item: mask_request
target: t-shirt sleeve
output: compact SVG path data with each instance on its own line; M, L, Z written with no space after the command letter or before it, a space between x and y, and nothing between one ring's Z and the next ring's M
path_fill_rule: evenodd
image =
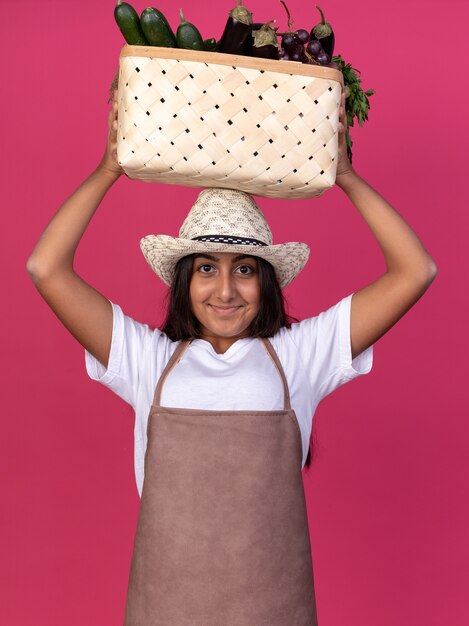
M292 325L292 338L302 357L308 378L321 399L345 383L359 376L369 373L373 363L373 346L371 345L353 359L351 353L350 320L352 293L333 306L316 316Z
M144 373L142 369L147 361L154 333L163 334L159 331L150 329L148 325L140 323L125 315L119 306L111 302L113 313L113 322L111 346L108 364L107 368L85 349L85 357L86 371L90 378L101 383L110 389L135 409L140 378Z

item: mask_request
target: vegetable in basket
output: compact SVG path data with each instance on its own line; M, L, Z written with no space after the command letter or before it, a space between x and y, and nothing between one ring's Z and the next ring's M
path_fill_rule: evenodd
M238 54L244 54L245 46L250 43L252 31L252 14L246 7L242 6L242 0L238 0L238 4L231 10L222 36L217 45L217 51L221 53Z
M201 35L197 28L191 23L186 21L183 14L182 9L180 9L180 20L181 20L176 33L177 47L179 48L203 51L205 50L204 40L203 40Z
M252 52L253 43L254 39L253 38L256 31L257 31L264 26L264 22L253 22L251 35L246 41L242 53L245 56L252 56L251 52Z
M334 48L335 38L333 30L329 23L325 22L324 14L320 7L316 5L316 7L319 11L321 15L321 22L313 27L310 34L310 40L316 40L320 41L320 42L325 54L331 59L333 54Z
M145 36L150 45L162 47L177 47L176 38L165 16L157 9L149 7L142 12L140 19L141 26Z
M213 38L205 39L204 42L204 49L207 51L217 51L217 44L216 39L212 37Z
M117 24L128 45L149 45L142 30L138 14L132 6L126 2L122 2L122 0L118 0L114 12L114 16Z
M260 29L253 32L253 43L250 56L273 59L279 59L279 48L276 31L271 25L276 20L272 20L261 27Z
M322 45L324 40L327 50L333 50L334 40L334 35L329 24L324 24L328 28L327 32L332 35L332 46L331 39L327 37L320 39L315 37L314 32L317 27L322 26L321 24L313 28L310 36L309 32L304 29L294 30L294 24L287 6L284 0L279 0L284 7L288 17L288 31L282 34L282 45L279 54L279 59L284 60L295 61L309 64L327 66L336 69L340 69L336 63L332 62L330 54L326 53ZM319 29L318 34L324 32Z
M364 121L368 120L368 112L370 108L369 97L375 93L374 89L363 91L361 84L360 71L353 68L350 63L346 63L340 54L332 59L338 64L342 73L344 80L344 85L346 96L346 106L347 126L346 137L347 153L350 161L352 164L352 147L353 143L348 129L354 125L354 118L356 118L360 126L363 126Z

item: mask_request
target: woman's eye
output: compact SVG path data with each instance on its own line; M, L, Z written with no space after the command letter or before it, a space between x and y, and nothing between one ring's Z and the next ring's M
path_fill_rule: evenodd
M253 273L255 271L254 270L251 266L247 265L241 265L243 266L239 266L236 271L244 275L248 275Z
M199 271L203 273L211 273L209 272L213 269L211 265L209 264L204 264L200 266L199 267Z

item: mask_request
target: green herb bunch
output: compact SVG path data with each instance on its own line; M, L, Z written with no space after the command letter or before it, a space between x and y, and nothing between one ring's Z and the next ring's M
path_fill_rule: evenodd
M364 121L368 120L368 112L370 108L369 96L372 96L375 92L373 88L363 92L361 85L360 71L352 67L351 63L346 63L340 54L331 59L338 64L343 75L346 98L346 107L347 125L346 138L347 152L350 162L352 162L352 147L353 143L349 131L349 127L354 127L354 119L356 118L360 126L363 126Z

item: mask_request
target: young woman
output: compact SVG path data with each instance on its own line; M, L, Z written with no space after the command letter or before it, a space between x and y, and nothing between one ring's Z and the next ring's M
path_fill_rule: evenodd
M106 192L123 173L116 159L117 107L115 100L108 119L109 131L105 153L97 168L65 202L44 231L26 265L39 292L66 327L86 350L87 372L132 405L136 413L135 442L135 469L141 504L130 573L125 620L126 626L292 626L314 626L317 622L310 545L301 470L308 461L312 416L320 400L339 386L371 370L373 344L417 302L437 275L436 265L409 225L352 167L346 156L344 96L340 111L338 168L336 182L365 220L381 248L388 269L381 277L313 318L291 324L285 314L281 289L292 281L306 263L310 251L304 243L272 244L271 232L260 209L247 193L213 188L202 191L183 224L178 238L150 235L141 241L142 252L157 275L171 287L168 315L161 331L134 321L75 273L72 260L82 235Z

